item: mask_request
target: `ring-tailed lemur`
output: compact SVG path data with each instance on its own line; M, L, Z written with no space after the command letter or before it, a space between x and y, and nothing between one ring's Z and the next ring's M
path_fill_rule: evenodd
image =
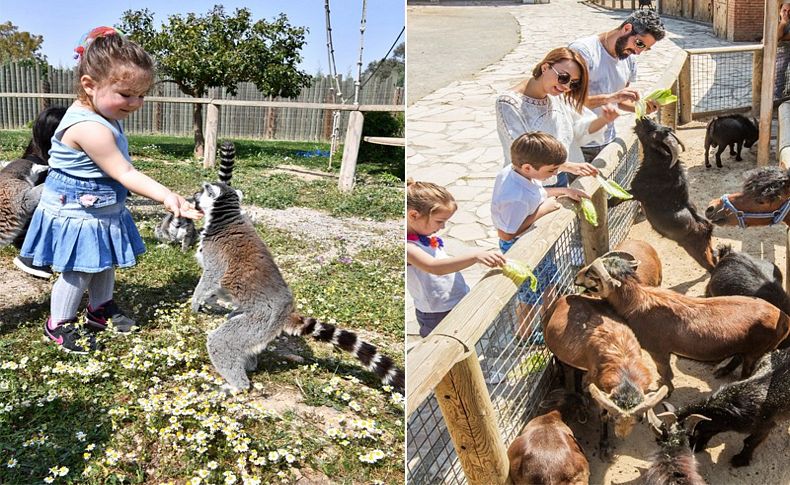
M375 346L361 340L356 334L296 313L294 309L292 294L267 247L257 233L251 221L241 213L240 194L225 183L204 183L203 188L196 196L196 206L203 212L205 224L201 233L197 258L204 271L192 297L192 310L198 313L203 305L219 297L230 299L234 308L222 325L208 334L207 343L208 352L213 365L231 387L237 390L248 389L250 382L245 372L257 368L257 355L276 337L283 332L296 336L311 336L317 340L331 343L343 350L353 353L367 369L375 373L384 383L402 391L404 387L404 374L389 357L378 352Z
M155 237L159 242L167 244L181 244L181 250L185 252L197 242L198 234L193 220L182 217L176 217L171 213L168 212L160 223L155 229ZM235 148L232 142L227 141L222 143L220 149L219 180L230 185L230 181L235 160Z

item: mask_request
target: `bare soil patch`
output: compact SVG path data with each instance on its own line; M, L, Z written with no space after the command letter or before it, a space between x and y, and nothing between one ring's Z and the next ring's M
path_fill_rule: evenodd
M733 468L728 461L741 450L745 435L731 432L721 434L712 439L707 450L696 455L702 476L711 484L790 484L790 420L786 419L779 422L766 440L758 449L750 466L741 468ZM577 424L574 428L590 462L591 470L590 484L633 484L642 483L640 476L649 465L651 455L659 449L646 422L637 425L631 435L624 439L611 438L613 461L604 463L600 458L598 451L599 424L593 416L584 426ZM702 212L711 200L724 194L740 191L745 173L756 167L757 146L742 154L745 161L737 162L725 152L722 169L704 167L704 147L705 123L695 122L680 128L677 133L688 149L680 158L687 169L694 202ZM645 220L632 226L628 238L646 240L656 248L662 260L664 275L663 286L691 296L703 296L709 275L675 243L658 235ZM786 226L779 226L743 230L736 227L714 229L714 244L723 243L732 244L735 249L774 262L785 273ZM717 379L712 376L714 365L683 359L673 358L675 391L668 401L678 407L707 396L721 385L736 380L740 369L728 378ZM648 354L644 353L645 361L651 365L656 380L658 376Z

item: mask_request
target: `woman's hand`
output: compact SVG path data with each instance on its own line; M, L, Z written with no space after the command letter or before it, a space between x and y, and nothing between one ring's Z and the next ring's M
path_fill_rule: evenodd
M594 176L599 173L596 167L589 163L581 163L565 162L562 166L562 171L570 173L577 176Z
M621 115L615 106L611 104L606 104L601 107L602 111L600 117L602 119L608 124L613 122Z
M171 191L163 200L163 204L167 210L173 213L175 217L182 217L195 220L202 218L202 214L196 210L192 204L188 202L181 196Z

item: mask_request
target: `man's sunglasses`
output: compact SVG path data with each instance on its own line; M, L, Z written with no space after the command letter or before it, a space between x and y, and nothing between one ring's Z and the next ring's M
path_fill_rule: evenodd
M558 82L563 85L568 85L571 90L575 90L581 87L581 80L577 79L575 80L571 80L571 75L566 72L559 72L552 66L550 66L555 73L557 77Z

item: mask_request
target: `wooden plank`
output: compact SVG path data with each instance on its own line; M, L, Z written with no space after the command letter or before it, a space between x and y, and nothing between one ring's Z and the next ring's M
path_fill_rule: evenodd
M679 92L679 102L680 106L679 123L682 125L692 121L692 101L691 92L692 88L691 81L691 56L687 56L680 72L678 80Z
M763 50L763 44L750 44L748 45L739 45L704 48L694 48L686 49L686 52L690 55L712 54L723 53L758 51Z
M763 51L762 49L753 53L752 66L752 91L751 95L752 101L752 115L757 116L760 111L763 65Z
M352 190L355 180L355 171L364 118L363 113L354 111L350 115L344 145L343 155L341 165L338 186L340 190L346 192Z
M759 130L763 135L758 140L757 166L766 166L770 159L770 138L773 109L773 95L775 79L775 69L777 50L778 13L782 0L765 0L763 65L760 103Z
M468 483L484 485L509 483L509 464L506 447L502 440L496 421L497 415L489 396L477 355L473 352L467 358L455 365L439 384L436 389L437 400L445 422Z
M209 104L207 108L206 118L205 139L203 167L206 168L213 168L215 165L217 146L217 137L219 114L219 107L214 104Z
M401 137L381 137L367 136L362 139L366 142L382 145L393 146L405 146L405 138Z

